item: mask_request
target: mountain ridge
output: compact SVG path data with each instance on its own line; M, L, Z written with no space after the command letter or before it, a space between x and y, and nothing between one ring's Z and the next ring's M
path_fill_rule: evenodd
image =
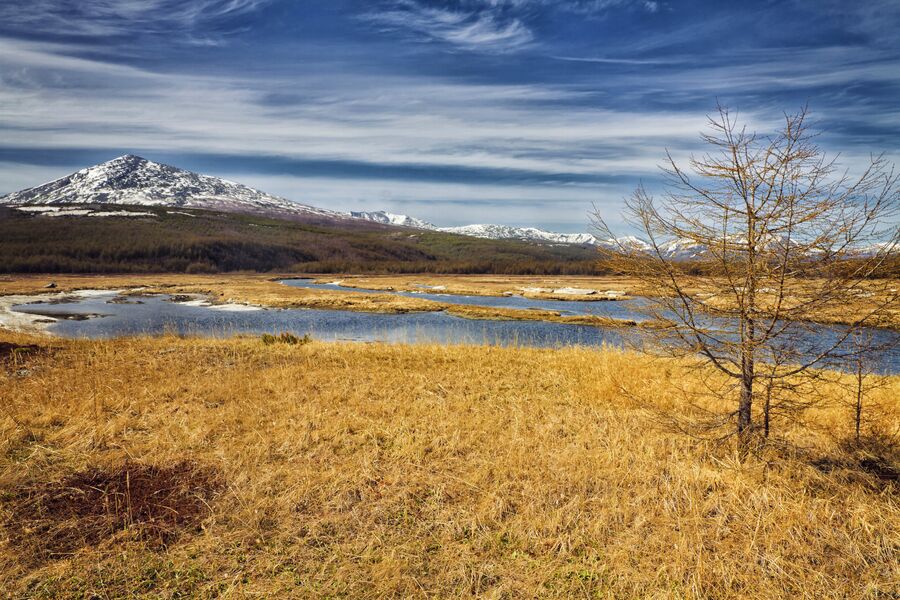
M589 233L563 233L551 232L532 227L519 227L491 224L478 224L450 227L440 227L413 217L380 211L363 213L351 213L358 218L365 218L378 222L482 238L495 240L512 239L531 242L590 246L611 251L629 248L644 252L650 251L651 247L647 242L635 236L625 236L613 239L600 239ZM706 248L698 244L685 240L673 240L662 244L661 250L664 257L680 261L687 261L699 259L706 253Z
M476 237L487 239L516 239L526 241L583 245L597 245L603 243L590 233L562 233L552 232L533 227L518 227L494 224L473 224L461 226L442 227L414 217L382 211L350 212L353 217L381 223Z

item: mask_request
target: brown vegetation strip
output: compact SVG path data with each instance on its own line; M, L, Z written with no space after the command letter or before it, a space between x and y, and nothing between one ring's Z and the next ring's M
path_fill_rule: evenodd
M594 315L563 315L559 312L547 310L509 309L468 305L448 305L445 309L447 313L458 317L477 320L538 321L555 322L576 325L586 325L602 327L633 327L639 325L638 321Z
M30 372L29 370L41 356L49 354L51 350L49 348L35 344L22 344L0 341L0 372L7 372L19 374L26 374Z
M17 344L8 342L0 341L0 362L15 362L41 350L41 346L33 344Z

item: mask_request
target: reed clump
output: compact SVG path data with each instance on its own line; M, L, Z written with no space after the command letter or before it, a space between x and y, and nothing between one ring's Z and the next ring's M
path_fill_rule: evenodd
M278 334L264 334L261 336L261 340L264 345L269 346L275 344L298 345L304 345L309 343L313 340L307 333L302 336L298 336L288 332L283 332Z
M264 345L257 338L197 339L170 336L99 341L51 340L3 332L2 342L33 350L17 354L15 366L0 365L0 589L14 598L92 597L277 597L810 598L889 597L897 592L900 503L890 452L879 451L879 471L865 467L862 456L842 445L853 429L845 407L826 404L807 414L804 422L776 422L776 436L759 454L740 460L729 444L700 442L655 424L656 411L683 407L679 387L702 386L695 365L611 350L321 343ZM171 509L190 506L190 519L163 518L151 502L126 520L95 511L108 525L100 534L40 552L51 531L71 533L90 509L76 514L22 513L24 489L59 498L60 483L88 481L124 502L136 472L143 473L144 498L155 497L146 488L164 480ZM897 425L900 378L877 390L883 429ZM721 410L713 400L696 410ZM21 528L21 514L28 514L32 527Z

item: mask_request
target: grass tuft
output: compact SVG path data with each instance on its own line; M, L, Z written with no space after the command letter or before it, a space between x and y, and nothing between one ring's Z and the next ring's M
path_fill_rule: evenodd
M312 340L308 333L301 337L300 337L288 332L283 332L279 334L264 334L261 336L261 340L264 345L269 346L275 344L298 345L304 345L310 343Z

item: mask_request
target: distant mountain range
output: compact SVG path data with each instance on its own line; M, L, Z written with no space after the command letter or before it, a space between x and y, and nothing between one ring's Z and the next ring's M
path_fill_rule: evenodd
M581 245L596 245L600 243L593 235L586 233L571 234L550 232L532 227L513 227L504 225L488 224L476 224L452 227L441 227L413 217L395 214L383 211L375 212L354 212L350 213L353 217L380 223L424 229L490 239L515 239L534 242L576 244Z
M549 244L565 244L589 246L611 250L618 250L623 247L641 251L648 251L652 248L648 243L634 236L627 236L615 239L602 240L589 233L555 233L531 227L516 227L488 224L478 224L454 227L440 227L412 217L379 211L380 212L357 212L351 213L353 217L380 223L404 226L495 240L512 239ZM687 240L674 240L661 245L662 255L673 260L684 261L696 260L706 254L706 247Z
M515 240L546 245L569 245L615 249L622 245L640 250L649 250L650 246L644 241L632 236L611 240L602 240L589 233L556 233L532 227L516 227L493 224L477 224L453 227L441 227L413 217L382 211L345 213L306 205L268 194L231 181L195 173L132 155L125 155L45 184L0 197L0 204L13 205L34 213L55 216L148 216L137 212L76 209L68 205L119 205L197 209L274 216L307 222L342 223L346 225L365 222L392 227L402 227L495 240ZM686 261L702 258L707 252L702 245L685 240L673 240L662 245L663 255L668 258Z
M501 225L470 225L459 227L440 227L413 217L381 211L344 213L305 205L259 191L240 184L158 163L133 155L125 155L45 184L0 197L0 204L20 205L61 205L82 204L156 206L264 214L293 215L339 220L355 219L392 226L400 226L497 240L512 239L543 243L589 245L600 244L595 237L587 233L571 234L549 232L530 227L512 227ZM74 214L70 211L55 211L54 214Z

